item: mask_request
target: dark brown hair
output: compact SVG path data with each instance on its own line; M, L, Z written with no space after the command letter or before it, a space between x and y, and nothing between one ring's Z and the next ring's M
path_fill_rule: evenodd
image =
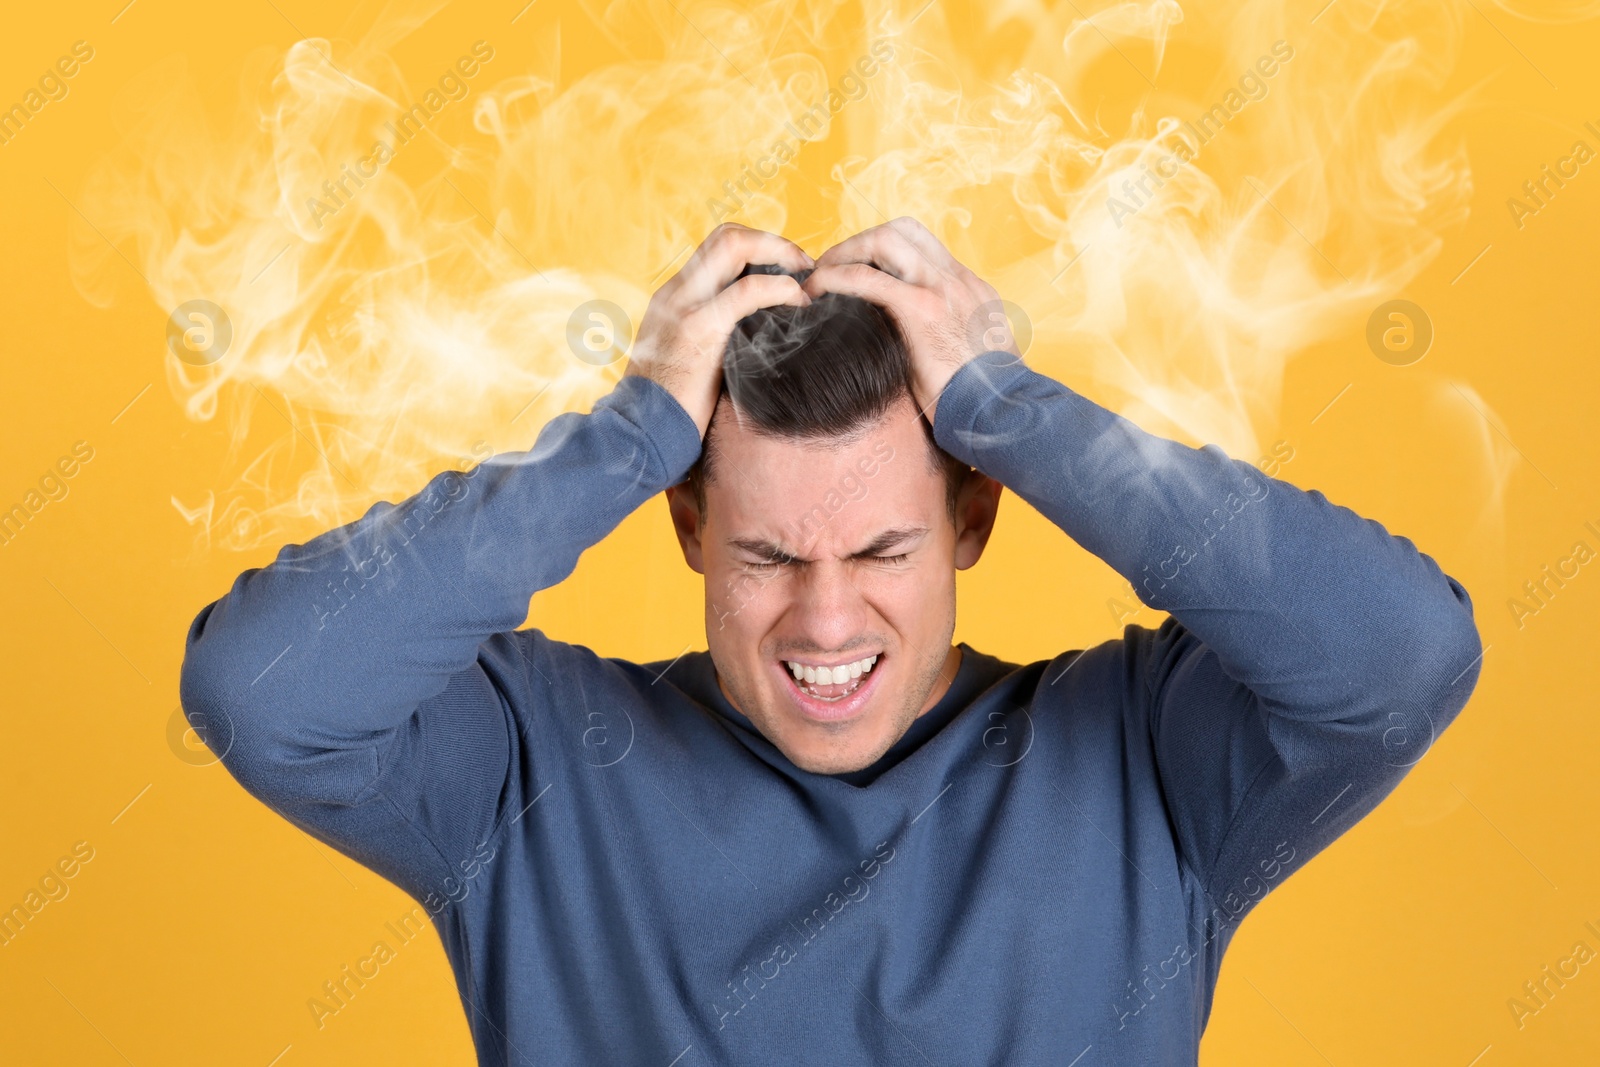
M852 439L875 423L901 398L912 398L909 353L898 328L885 310L867 300L843 294L825 293L804 307L782 305L763 309L739 320L724 350L722 389L740 420L758 434L799 440ZM930 465L945 477L947 504L953 518L958 490L969 468L939 448L925 419L921 420L927 437ZM712 480L716 453L714 416L699 457L684 480L705 514L703 487Z

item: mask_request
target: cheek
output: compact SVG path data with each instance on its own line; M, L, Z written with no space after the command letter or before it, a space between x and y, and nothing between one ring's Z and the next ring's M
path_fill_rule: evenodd
M737 652L750 645L757 645L776 619L783 613L789 595L788 584L782 575L766 575L750 572L725 560L708 560L705 582L708 638L722 647Z
M856 584L872 608L901 634L936 633L946 625L953 609L954 589L954 569L946 559L938 558L910 566L900 572L875 574L858 578Z

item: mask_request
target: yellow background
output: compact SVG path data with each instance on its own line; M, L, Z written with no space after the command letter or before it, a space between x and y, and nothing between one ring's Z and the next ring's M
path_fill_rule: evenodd
M885 151L873 124L910 116L887 72L805 152L783 189L738 218L780 226L813 252L882 216L959 204L972 214L926 220L1035 321L1031 362L1155 430L1263 454L1282 439L1295 450L1280 474L1409 536L1471 591L1487 650L1481 682L1462 716L1385 805L1270 897L1241 928L1224 965L1201 1063L1538 1065L1600 1063L1600 962L1591 962L1520 1029L1506 1002L1600 927L1595 633L1600 626L1600 566L1588 565L1520 628L1506 602L1581 540L1600 550L1597 359L1594 319L1600 164L1590 163L1519 229L1505 203L1600 119L1600 30L1583 3L1186 5L1162 56L1107 7L1018 3L873 9L902 30L894 69L978 100L1022 66L1056 77L1064 39L1107 42L1072 92L1117 142L1142 97L1197 115L1277 36L1296 41L1296 60L1196 164L1216 179L1225 211L1194 226L1245 235L1256 281L1298 277L1299 288L1234 309L1244 340L1199 339L1207 314L1161 331L1163 277L1148 267L1184 219L1141 211L1144 267L1103 258L1113 238L1072 266L1072 245L1026 228L1001 166L986 174L980 113L908 163L914 181L834 167ZM417 939L319 1030L306 1002L412 906L402 893L259 806L187 740L169 742L185 627L243 569L452 463L474 439L519 449L557 406L584 406L606 381L560 352L561 313L526 348L495 334L495 371L459 395L428 376L469 376L476 350L406 363L417 389L449 400L389 452L331 443L318 432L402 410L392 394L362 393L363 411L339 410L331 387L273 378L271 345L306 343L314 328L228 353L215 411L196 410L163 337L167 312L209 279L243 294L276 247L227 191L266 174L240 154L253 136L234 116L302 35L320 39L346 67L379 9L335 0L245 0L237 4L111 0L11 7L0 40L0 102L16 101L77 39L96 54L0 153L6 355L0 508L17 503L77 440L95 456L0 554L4 631L0 908L18 903L79 840L95 855L0 954L4 1063L470 1063L463 1011L436 938ZM563 293L526 298L546 310L602 295L638 314L655 278L712 224L702 201L766 142L743 129L741 94L803 52L831 79L865 49L860 10L777 5L742 23L713 3L590 4L460 1L386 48L412 100L478 38L497 50L467 98L381 180L416 192L431 251L498 248L487 269L440 258L431 293L470 311L473 286L542 270ZM962 579L959 639L1020 662L1117 636L1122 580L1011 498L987 559ZM657 500L588 554L571 580L534 598L531 621L555 636L635 659L664 659L703 642L699 587L678 556ZM471 105L491 87L536 72L546 99L629 59L618 101L660 80L668 53L717 91L708 100L676 95L625 121L588 102L500 150L470 123ZM1406 21L1454 27L1458 49L1420 31L1411 70L1439 61L1433 94L1369 101L1338 122L1358 88L1362 44ZM1470 210L1416 224L1362 192L1392 154L1433 120L1443 159L1459 144L1461 172L1414 171L1398 179L1419 202L1459 193ZM1364 341L1370 309L1402 295L1426 309L1436 335L1424 359L1402 367L1378 360ZM197 106L139 140L125 116L132 87L152 73L186 71ZM1084 317L1085 271L1129 283L1128 326ZM1280 142L1317 115L1328 132L1294 178ZM160 260L187 225L220 249L203 268ZM1104 208L1073 197L1094 167L1058 169L1054 196L1083 219ZM154 188L117 198L90 180L107 162ZM313 322L330 316L328 293L277 289ZM313 438L352 474L348 484L298 480L322 465ZM1196 287L1193 249L1165 281L1174 306ZM562 359L563 386L505 429ZM1114 340L1147 375L1143 389L1106 356ZM248 497L248 463L270 453L272 475ZM1324 189L1292 184L1319 170L1344 176ZM317 343L339 360L339 332L324 329ZM1234 413L1207 410L1195 397L1225 397ZM338 252L353 275L373 264ZM209 492L218 514L192 519ZM463 328L432 301L432 320Z

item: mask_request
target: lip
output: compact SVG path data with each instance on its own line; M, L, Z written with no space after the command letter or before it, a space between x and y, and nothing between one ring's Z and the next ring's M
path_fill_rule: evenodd
M780 684L801 716L816 722L835 723L855 717L862 711L874 691L881 672L877 664L864 678L860 686L847 696L835 701L820 700L805 693L799 686L781 658L773 662L773 668L780 677ZM839 664L816 663L806 665L831 667ZM845 663L867 657L858 655ZM883 663L883 654L879 652L879 664Z

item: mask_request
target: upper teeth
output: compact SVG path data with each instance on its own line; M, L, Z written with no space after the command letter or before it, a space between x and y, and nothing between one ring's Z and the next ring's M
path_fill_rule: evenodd
M785 661L786 665L797 681L803 681L809 684L839 684L858 677L870 671L878 658L877 654L863 659L834 667L809 665L791 661Z

